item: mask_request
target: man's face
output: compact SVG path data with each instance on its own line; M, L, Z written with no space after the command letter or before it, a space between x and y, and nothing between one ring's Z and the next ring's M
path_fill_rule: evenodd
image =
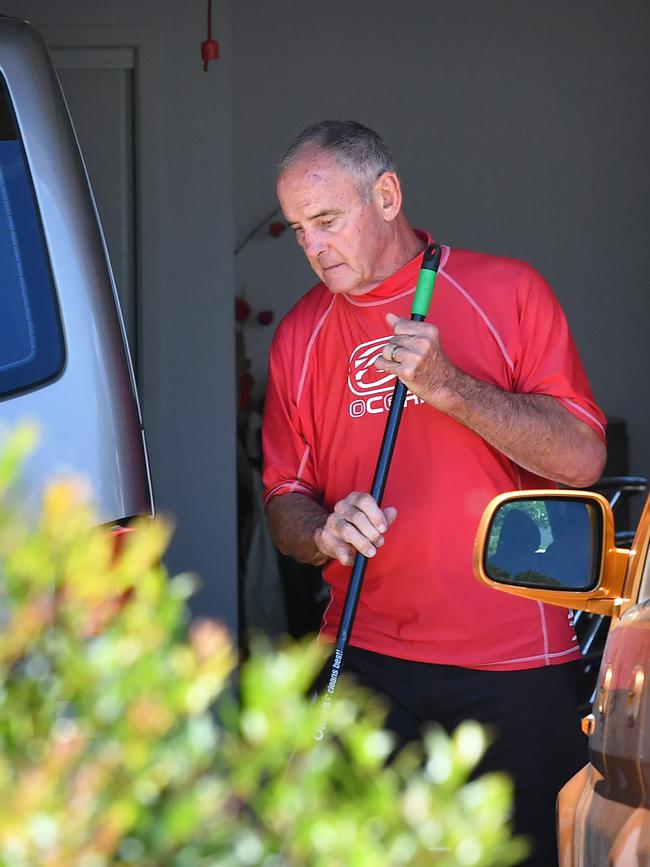
M295 232L297 240L317 276L334 293L364 294L384 280L391 272L383 273L382 260L390 240L390 231L375 197L369 202L363 201L354 178L336 163L331 155L321 150L311 150L280 174L277 190L279 200L286 219Z

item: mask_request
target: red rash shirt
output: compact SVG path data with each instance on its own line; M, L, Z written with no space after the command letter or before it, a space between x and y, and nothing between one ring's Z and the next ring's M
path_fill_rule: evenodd
M579 659L580 653L566 610L500 593L479 584L472 572L472 545L483 509L495 495L506 490L557 487L555 483L522 469L468 428L409 393L406 401L383 502L398 508L398 516L376 556L369 561L351 638L351 645L405 659L474 668L501 670L529 668ZM372 362L391 335L384 318L387 311L408 319L421 259L419 255L374 290L362 296L333 295L322 283L311 289L281 322L272 344L263 434L266 498L297 491L330 508L351 491L369 491L386 420L386 407L394 386L394 377L378 371ZM560 305L541 275L523 262L445 247L428 319L439 328L442 345L452 363L468 374L509 392L550 394L604 438L604 416L595 403ZM328 642L335 639L351 568L332 560L324 566L324 576L331 588L331 599L323 619L321 637Z

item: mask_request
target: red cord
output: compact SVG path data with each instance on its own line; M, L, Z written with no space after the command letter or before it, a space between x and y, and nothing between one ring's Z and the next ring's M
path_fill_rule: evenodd
M203 62L203 67L204 71L208 71L208 65L210 61L218 59L220 55L219 43L212 38L212 0L207 0L207 39L201 45L201 54Z

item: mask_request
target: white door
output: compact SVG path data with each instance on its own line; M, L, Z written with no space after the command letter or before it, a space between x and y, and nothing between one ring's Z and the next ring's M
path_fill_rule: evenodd
M110 255L114 275L121 302L132 356L136 370L139 345L137 329L139 305L139 297L136 267L136 232L137 218L135 192L135 131L134 52L132 48L80 47L55 48L52 54L85 160Z

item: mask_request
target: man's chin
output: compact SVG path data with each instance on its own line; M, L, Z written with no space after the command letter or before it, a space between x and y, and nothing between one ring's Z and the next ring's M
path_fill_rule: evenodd
M325 286L333 293L352 293L356 287L356 282L348 269L343 266L336 266L338 267L328 269L324 271L321 279Z

